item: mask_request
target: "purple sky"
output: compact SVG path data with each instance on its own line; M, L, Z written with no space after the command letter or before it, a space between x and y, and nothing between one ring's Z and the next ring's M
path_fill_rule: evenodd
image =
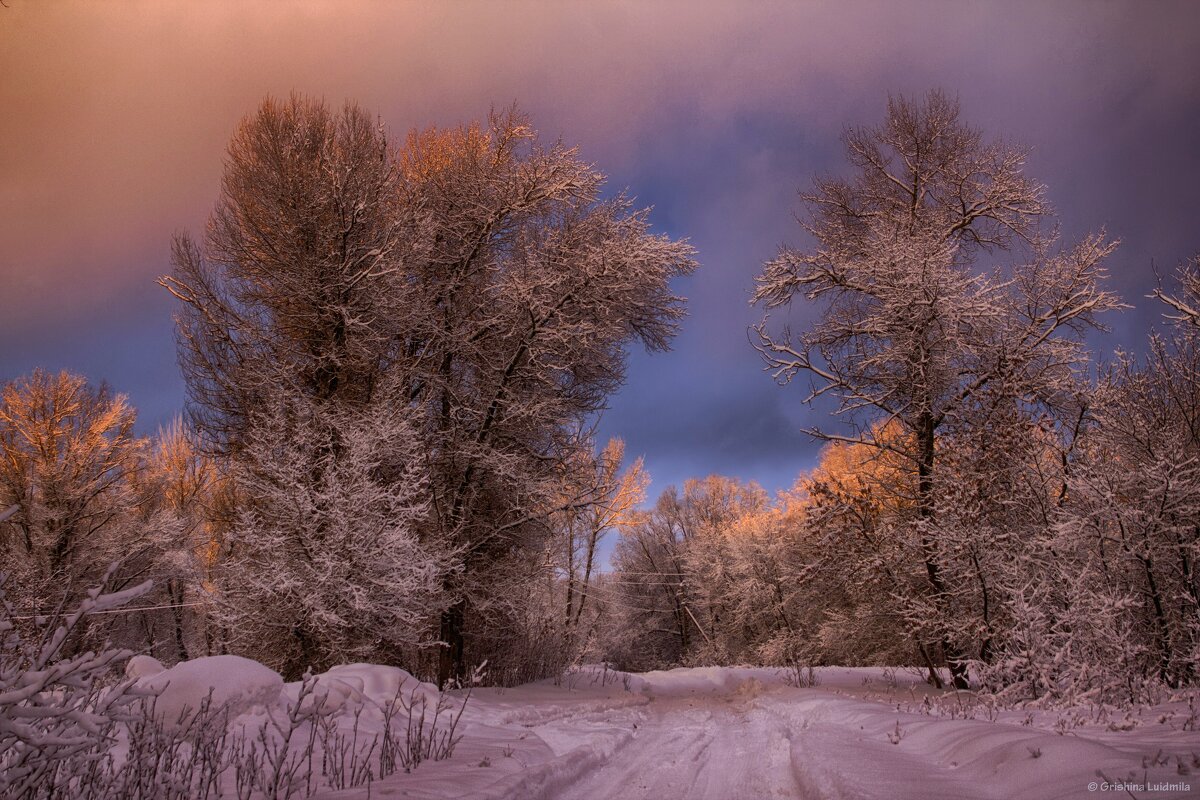
M1068 239L1102 225L1125 242L1110 265L1115 286L1135 308L1110 320L1115 332L1094 342L1104 353L1121 344L1138 349L1157 312L1144 296L1153 285L1152 262L1168 271L1200 247L1200 3L1024 3L644 3L125 2L113 3L10 0L0 10L0 381L39 367L76 370L130 395L147 433L179 411L184 397L172 343L171 302L153 279L168 269L169 237L180 229L199 231L216 198L223 148L236 123L267 95L303 91L336 103L351 97L380 115L398 138L413 126L463 123L517 100L546 137L561 137L654 210L656 228L694 242L702 268L677 288L690 298L691 314L672 354L632 357L626 388L613 398L601 430L626 437L630 454L644 454L657 491L688 476L720 471L781 489L813 463L818 446L798 431L821 417L801 406L803 387L774 387L747 342L745 327L759 315L746 305L752 277L783 241L802 245L794 220L797 190L818 173L842 170L839 134L844 125L878 122L889 92L918 93L936 86L959 94L967 121L1035 148L1028 171L1048 185Z

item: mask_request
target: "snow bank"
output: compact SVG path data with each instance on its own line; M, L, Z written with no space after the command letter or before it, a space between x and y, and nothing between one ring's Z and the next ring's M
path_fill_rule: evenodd
M232 718L251 711L276 706L280 701L283 682L279 674L258 662L237 656L223 655L200 658L180 663L168 669L153 673L153 664L143 661L134 670L148 670L152 673L138 680L137 687L156 691L158 695L155 704L156 714L168 724L176 723L198 709L211 692L213 706L227 705Z
M1059 735L1027 726L970 719L947 719L901 711L893 705L815 692L786 706L786 713L792 723L791 753L794 778L805 795L834 798L908 798L926 800L957 800L964 797L1002 800L1039 800L1043 798L1088 798L1097 791L1088 787L1100 781L1138 780L1163 783L1180 778L1165 758L1155 762L1156 747L1129 736L1126 747L1118 748L1085 734ZM1173 796L1197 796L1188 790ZM1198 788L1193 777L1189 783L1192 790Z

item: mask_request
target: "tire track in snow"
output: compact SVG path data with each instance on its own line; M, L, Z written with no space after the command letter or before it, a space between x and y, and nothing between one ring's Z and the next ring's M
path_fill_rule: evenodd
M643 709L644 716L629 741L612 753L606 761L554 795L561 800L671 800L678 797L699 800L761 800L800 797L791 769L789 730L783 720L768 711L752 696L716 699L711 697L659 700Z

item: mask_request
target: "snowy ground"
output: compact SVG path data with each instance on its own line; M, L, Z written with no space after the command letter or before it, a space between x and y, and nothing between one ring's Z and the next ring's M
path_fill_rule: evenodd
M888 670L826 668L818 671L815 688L790 687L780 670L706 667L634 675L591 668L551 681L509 689L476 689L461 720L462 739L453 756L373 783L372 798L506 800L577 800L817 798L907 798L959 800L974 798L1200 797L1200 712L1183 698L1129 716L1085 708L1073 713L1011 711L990 713L967 694L934 693L915 674ZM346 687L345 709L384 700L407 675L391 668L355 666L331 672ZM365 789L317 793L328 800L367 797Z

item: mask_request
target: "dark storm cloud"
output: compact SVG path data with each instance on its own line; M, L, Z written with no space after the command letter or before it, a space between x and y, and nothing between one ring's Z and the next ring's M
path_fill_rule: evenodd
M804 387L776 388L760 370L744 331L758 316L746 303L754 271L784 241L802 244L793 220L796 190L818 173L842 169L838 136L844 125L878 121L888 92L918 93L936 85L960 94L966 118L989 132L1031 144L1030 173L1047 183L1069 239L1102 225L1125 242L1111 266L1115 285L1137 308L1114 320L1115 333L1097 346L1137 345L1157 314L1144 296L1153 284L1151 261L1168 270L1200 247L1195 213L1200 206L1200 11L1191 3L848 3L806 4L590 3L97 3L12 0L0 15L0 379L39 366L75 369L129 393L149 427L176 412L183 398L170 340L170 304L152 282L165 269L171 232L199 229L216 196L222 150L235 124L268 93L306 92L337 102L352 97L381 115L398 137L409 127L469 121L516 99L548 137L562 137L654 210L657 227L695 243L703 268L678 288L690 298L691 314L672 354L632 359L627 388L614 400L601 430L626 437L631 453L645 453L658 489L687 475L722 471L782 488L811 463L818 448L799 431L821 417L800 407Z
M631 365L629 386L640 391L625 391L615 398L600 432L620 436L636 446L633 451L646 453L658 487L680 482L689 477L719 473L768 484L789 483L795 476L798 464L808 463L819 446L799 429L795 415L789 413L790 401L759 373L752 359L731 360L703 382L691 374L695 360L673 357L670 367L662 357L635 356Z

